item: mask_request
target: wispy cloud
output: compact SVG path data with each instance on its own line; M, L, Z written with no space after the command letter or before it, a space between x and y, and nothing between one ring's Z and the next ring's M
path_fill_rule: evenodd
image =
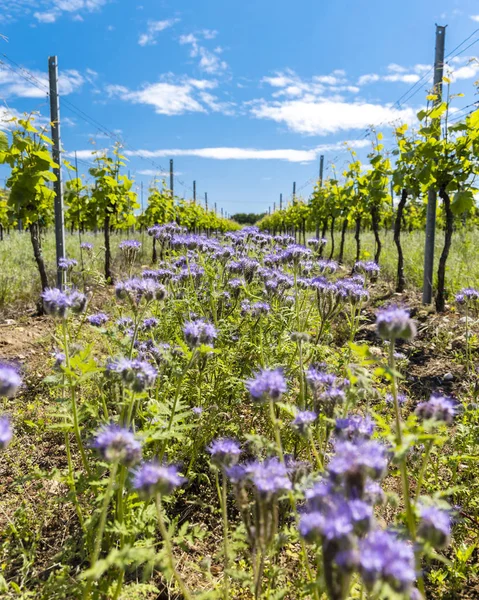
M338 150L343 148L345 144L355 148L365 147L370 143L366 140L350 140L352 141L321 145L314 148L305 150L291 149L265 149L249 148L227 147L219 147L188 149L173 149L143 150L125 151L127 155L132 157L136 156L146 158L177 157L184 157L189 156L217 160L275 160L299 163L308 163L316 160L319 154L324 152Z
M227 114L232 114L234 104L221 102L218 98L209 91L217 87L217 83L211 80L188 78L189 77L175 78L170 74L163 77L160 82L144 85L140 90L132 90L120 85L107 85L106 90L110 97L137 104L145 104L153 106L157 114L171 116L191 112L223 112Z
M217 31L203 30L199 32L181 35L179 39L180 44L190 46L190 57L199 59L198 67L207 74L217 74L226 70L228 66L226 61L222 60L221 55L223 51L222 47L217 47L212 50L210 50L200 43L200 39L210 40L217 36Z
M383 74L372 73L361 75L357 81L357 85L361 86L379 82L398 82L412 84L418 82L430 70L432 74L432 69L431 65L417 64L411 67L406 67L393 63L387 66L387 73Z
M303 79L290 69L286 69L282 71L278 71L272 76L263 77L261 81L277 89L272 95L275 97L284 97L293 98L302 97L309 94L315 96L321 95L327 93L337 93L342 92L355 93L359 92L359 87L349 83L344 70L336 70L329 74L312 76L309 80Z
M471 15L471 17L470 17L473 21L478 22L479 22L479 14L477 15Z
M147 29L146 33L141 34L138 40L138 44L141 46L154 45L157 43L157 34L171 27L181 20L177 18L172 18L170 19L155 21L149 21L147 25Z
M475 57L461 57L453 57L450 62L451 64L446 70L446 74L453 82L460 80L471 79L479 77L479 60Z
M49 87L48 78L45 72L33 71L28 71L24 78L18 71L11 71L3 65L0 65L0 94L5 98L15 97L32 98L44 98L48 92ZM81 88L85 81L85 77L76 70L62 70L59 75L59 92L63 95L68 95Z
M53 23L64 14L71 14L73 20L80 21L84 20L81 13L91 13L98 10L110 1L108 0L48 0L42 4L42 10L38 10L33 13L34 18L40 23L48 24ZM38 2L31 3L27 0L27 4L38 6ZM18 0L12 0L12 4L18 3Z

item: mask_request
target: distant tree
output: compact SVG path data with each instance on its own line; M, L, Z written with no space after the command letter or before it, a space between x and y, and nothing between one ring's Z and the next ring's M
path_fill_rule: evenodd
M253 225L264 217L267 213L262 213L258 214L254 213L237 213L231 217L231 219L242 225Z

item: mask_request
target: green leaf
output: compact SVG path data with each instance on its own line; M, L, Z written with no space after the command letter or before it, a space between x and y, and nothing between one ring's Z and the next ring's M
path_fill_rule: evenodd
M469 211L474 205L474 197L472 192L470 190L466 191L458 191L454 196L453 202L451 204L451 209L455 215L461 214Z

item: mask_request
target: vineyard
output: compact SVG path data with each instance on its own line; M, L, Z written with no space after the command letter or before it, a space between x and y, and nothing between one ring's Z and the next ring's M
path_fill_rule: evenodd
M454 97L430 94L415 129L396 125L394 146L386 149L382 133L371 128L368 162L363 164L352 147L347 168L318 181L310 198L293 197L248 227L152 182L145 209L136 194L121 145L95 153L86 179L69 161L64 161L65 253L58 261L55 252L55 163L51 139L32 114L12 118L8 133L0 132L0 163L10 168L0 199L0 470L0 597L58 600L86 599L366 599L477 598L479 594L479 415L477 373L479 354L479 271L476 260L478 237L479 109L454 119ZM437 192L435 306L421 302L428 194Z

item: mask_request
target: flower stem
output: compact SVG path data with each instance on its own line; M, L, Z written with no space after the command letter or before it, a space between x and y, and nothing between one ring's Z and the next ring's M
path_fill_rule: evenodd
M170 569L178 585L183 596L184 600L192 600L192 597L181 576L177 570L175 560L173 554L171 540L164 520L162 503L160 493L156 497L156 506L158 522L161 535L163 539L168 559Z
M103 500L101 511L100 519L95 539L93 551L90 560L90 569L92 569L99 558L107 518L108 508L114 485L118 467L118 463L116 462L112 465L108 483ZM90 578L85 589L83 596L84 600L88 599L90 596L92 578Z

